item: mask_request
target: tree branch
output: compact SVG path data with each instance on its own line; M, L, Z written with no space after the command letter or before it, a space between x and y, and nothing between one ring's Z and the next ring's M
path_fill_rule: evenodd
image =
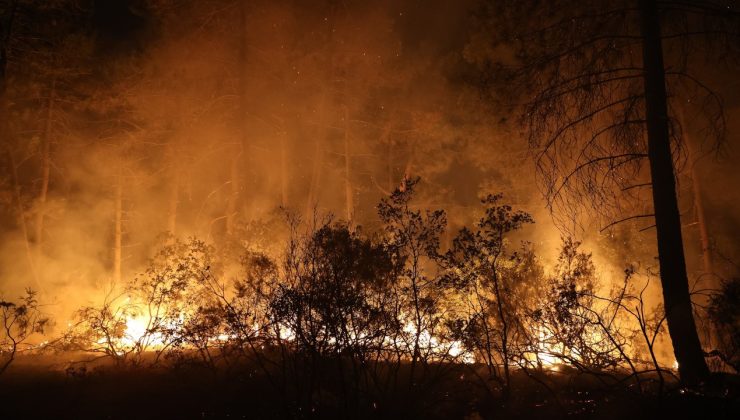
M631 220L638 219L653 217L656 215L652 214L645 214L643 215L637 215L624 218L611 223L600 229L600 232L602 232L620 223Z

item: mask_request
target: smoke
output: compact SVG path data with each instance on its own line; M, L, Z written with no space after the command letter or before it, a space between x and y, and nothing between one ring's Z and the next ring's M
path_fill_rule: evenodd
M516 130L500 123L502 113L486 102L464 76L469 68L462 54L469 39L474 2L404 2L244 2L182 2L95 2L94 10L81 10L60 25L51 42L31 46L54 59L34 64L44 72L24 72L33 57L18 45L8 69L9 149L15 160L3 157L0 226L0 289L9 298L29 287L39 289L60 319L67 319L78 306L100 300L115 279L116 252L120 252L122 282L140 273L168 230L177 237L197 236L210 242L222 242L262 221L269 236L277 233L276 209L282 206L304 215L313 207L370 228L377 227L375 205L407 176L421 176L418 206L445 209L449 215L451 232L475 220L480 210L479 199L490 193L504 192L504 201L533 214L537 224L523 232L547 266L554 262L562 233L554 226L537 187L530 155ZM702 160L701 172L711 179L706 195L717 245L737 253L732 239L740 222L734 209L740 200L733 188L732 155L720 165ZM652 265L652 233L605 236L593 225L582 234L605 278L621 278L625 264L639 258ZM44 140L50 142L48 194L41 206ZM72 39L93 45L73 53L56 47ZM43 212L43 238L36 237L37 212ZM27 232L20 227L19 200ZM116 242L117 219L121 233L120 250ZM23 27L26 35L40 29ZM730 139L740 130L730 127ZM280 244L277 235L266 242Z

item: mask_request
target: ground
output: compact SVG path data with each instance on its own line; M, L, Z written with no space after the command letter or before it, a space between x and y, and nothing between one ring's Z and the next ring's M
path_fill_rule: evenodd
M607 386L597 377L566 369L542 374L538 379L547 383L548 388L520 373L515 373L511 395L507 401L494 386L489 392L466 372L472 372L470 366L451 366L443 376L410 390L359 396L350 404L343 400L337 390L327 386L313 393L313 403L300 403L292 390L283 395L258 371L245 366L214 370L198 366L185 366L156 369L150 368L118 367L108 364L63 366L62 358L56 358L54 363L39 363L33 360L22 360L0 378L0 397L3 419L148 419L317 418L458 418L462 419L515 418L552 419L561 418L638 419L688 418L731 419L740 418L740 400L735 378L717 380L717 384L694 390L682 389L672 382L661 395L654 391L639 393L634 382Z

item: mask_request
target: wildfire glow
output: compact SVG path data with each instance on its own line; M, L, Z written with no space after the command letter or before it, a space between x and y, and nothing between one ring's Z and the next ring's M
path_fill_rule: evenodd
M556 356L558 354L562 354L562 349L559 349L559 347L563 347L553 342L553 338L549 335L540 327L537 332L537 341L535 344L536 348L534 352L528 354L526 358L520 361L523 364L537 364L548 369L548 370L557 371L560 369L561 359Z
M142 317L129 317L126 321L126 328L124 340L129 342L124 344L132 345L137 342L138 342L147 335L147 328L148 322Z

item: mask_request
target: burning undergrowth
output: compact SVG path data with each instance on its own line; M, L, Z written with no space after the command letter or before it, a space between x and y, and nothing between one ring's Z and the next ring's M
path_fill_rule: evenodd
M288 241L280 254L270 255L256 251L252 245L219 247L195 238L186 239L167 238L144 272L124 284L113 285L101 303L82 307L62 332L36 340L50 323L32 291L21 303L4 302L3 358L6 367L21 353L54 353L69 375L84 374L101 363L126 368L170 370L190 366L227 374L245 368L301 408L328 405L321 393L330 390L346 404L367 407L369 395L402 395L401 390L435 387L451 376L507 399L520 377L529 377L548 390L559 375L588 374L607 387L626 383L640 392L660 392L675 380L673 359L663 354L665 325L662 307L648 305L643 296L652 276L628 267L621 282L602 283L591 257L576 241L564 238L556 264L546 271L530 242L516 241L533 221L530 215L502 203L502 196L490 196L483 201L482 216L476 225L461 229L445 250L439 241L447 226L444 211L420 211L411 205L416 181L408 181L377 207L382 229L371 233L328 217L305 223L287 214Z

